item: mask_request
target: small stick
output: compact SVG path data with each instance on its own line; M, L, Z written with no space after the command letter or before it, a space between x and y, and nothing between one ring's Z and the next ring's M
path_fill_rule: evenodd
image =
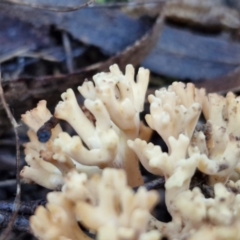
M120 2L112 3L98 4L94 4L88 7L93 8L113 8L130 7L136 7L144 5L157 4L165 4L167 2L176 2L180 0L148 0L150 1L134 2Z
M23 6L31 7L33 8L46 10L56 12L69 12L79 10L83 8L88 7L93 3L96 1L92 0L91 0L86 3L77 6L67 7L63 6L55 7L45 4L40 4L28 3L17 0L2 0L0 3L13 4L15 4Z
M66 62L68 70L69 73L73 73L74 69L73 59L72 52L71 44L68 36L66 32L64 30L62 33L62 39L65 52L66 56Z
M18 132L17 127L18 129L18 125L9 108L7 104L5 99L3 90L2 86L1 77L1 71L0 74L0 97L2 104L9 119L13 127L15 135L16 141L16 182L17 180L16 189L16 196L14 202L14 211L12 216L7 227L3 232L0 238L0 240L6 240L14 224L15 220L17 216L18 211L20 204L21 195L21 191L20 172L19 174L20 166L20 148Z
M1 55L0 60L0 64L6 61L10 60L15 57L18 57L25 53L29 51L30 49L29 47L25 46L26 47L22 47L11 52L6 54Z

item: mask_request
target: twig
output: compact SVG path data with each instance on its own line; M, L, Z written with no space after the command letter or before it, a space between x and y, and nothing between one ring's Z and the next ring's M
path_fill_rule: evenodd
M24 46L9 53L1 55L0 58L0 64L6 61L10 60L15 57L18 57L27 52L31 49L30 48L26 46Z
M113 3L99 4L95 4L88 7L92 8L113 8L130 7L139 6L143 5L158 4L162 4L168 2L179 1L177 0L149 0L147 3L146 1L140 2L125 2Z
M20 173L19 174L20 166L20 151L19 138L17 129L18 125L9 108L7 104L5 99L1 81L1 68L0 71L0 96L1 102L12 125L14 130L16 141L16 182L17 180L16 189L16 196L14 202L14 206L13 210L14 210L12 217L9 222L6 229L3 232L1 236L0 240L4 240L7 239L8 235L10 232L14 224L20 204L21 192Z
M65 50L66 58L67 68L69 73L73 73L74 69L73 60L71 44L68 36L66 32L64 30L62 33L62 38L64 49Z
M95 3L95 0L91 0L86 3L79 6L65 7L67 6L60 6L54 7L50 5L46 4L42 4L42 5L30 3L22 2L18 0L1 0L0 3L16 4L18 5L30 7L38 9L40 9L57 12L69 12L79 10L86 7L93 8L113 8L130 7L153 4L162 4L168 2L176 2L180 0L150 0L147 2L129 2L123 3L125 2L120 3L116 3L98 4L92 4Z
M90 6L90 5L96 1L92 0L91 0L84 4L83 4L76 6L69 7L63 6L54 7L47 4L36 4L28 2L28 3L20 1L21 0L1 0L0 3L12 4L16 4L18 5L30 7L38 9L42 9L50 11L59 12L69 12L79 10L86 7Z

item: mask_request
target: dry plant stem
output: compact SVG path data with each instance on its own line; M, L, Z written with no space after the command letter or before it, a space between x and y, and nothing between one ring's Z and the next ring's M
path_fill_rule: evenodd
M20 0L2 0L4 1L0 1L1 3L12 4L16 4L18 5L30 7L38 9L42 9L55 12L69 12L79 10L83 8L87 7L96 1L92 0L91 0L84 4L82 4L78 6L69 7L63 6L55 7L45 4L41 4L27 3L23 2Z
M7 227L2 234L0 240L4 240L7 239L8 235L10 232L14 224L20 204L21 191L20 174L19 176L20 164L20 151L19 138L17 129L18 125L9 108L7 104L5 99L1 82L1 74L0 77L0 96L1 102L11 123L13 127L16 139L16 179L17 183L16 188L16 195L14 203L14 207L13 209L14 211L11 219Z
M64 30L62 33L62 39L63 43L66 56L66 59L68 71L69 73L73 73L74 72L74 68L72 52L71 44L68 36L66 32Z
M166 0L153 0L148 2L144 2L132 3L131 2L127 3L119 3L99 4L94 4L95 2L95 0L91 0L86 3L79 6L68 7L62 6L55 7L45 4L37 4L25 3L19 0L2 0L1 3L11 4L15 4L23 6L31 7L33 8L46 10L56 12L70 12L79 10L86 7L97 8L119 8L129 6L135 6L151 4L164 4L168 1ZM174 0L170 1L172 2L177 2Z
M26 53L30 50L30 47L28 46L23 46L25 47L21 47L15 50L10 52L11 53L8 53L1 55L0 60L0 64L7 61L12 59L12 58L21 56Z
M124 2L112 3L100 4L96 4L89 6L92 8L116 8L127 7L136 6L136 7L141 5L156 4L165 4L167 2L171 2L169 1L173 2L174 1L175 3L175 0L149 0L147 3L146 1L140 2Z

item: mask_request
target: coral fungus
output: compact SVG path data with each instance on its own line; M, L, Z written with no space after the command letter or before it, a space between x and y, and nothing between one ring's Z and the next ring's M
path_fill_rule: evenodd
M39 141L37 132L52 116L47 108L45 101L40 101L37 107L23 115L22 119L30 128L28 134L30 142L25 145L26 162L30 165L23 168L21 175L27 182L34 182L47 188L61 191L48 193L48 203L46 207L39 207L31 218L31 228L36 237L47 240L62 239L93 239L89 232L94 233L99 240L160 240L163 235L171 239L239 239L240 214L239 175L240 140L239 123L240 119L239 98L229 92L226 97L215 94L206 94L204 90L195 88L193 84L174 83L167 88L163 88L148 97L150 104L150 112L145 118L149 128L140 121L139 113L143 111L144 101L149 79L149 70L139 68L136 83L134 79L134 68L129 64L124 75L115 64L108 73L95 74L92 81L87 81L77 89L85 99L83 109L79 106L76 95L71 88L65 91L55 110L54 117L65 121L73 127L77 135L72 136L62 130L57 121L53 125L50 135L46 137L47 141ZM143 181L139 168L139 162L151 173L165 178L165 200L167 208L172 217L171 221L167 223L160 222L151 215L151 211L158 201L158 194L153 191L147 192L144 187L139 187L136 193L130 188L143 185ZM190 189L190 184L196 172L202 172L208 184L214 188L214 197L206 198L199 188ZM153 129L162 137L168 148L168 152L164 152L161 147L148 142ZM199 120L202 112L205 120ZM230 189L236 189L233 193Z
M104 169L101 177L95 176L89 179L85 173L80 174L75 171L69 172L65 179L65 183L62 188L62 192L53 192L48 195L48 203L46 209L40 206L30 220L32 229L37 237L44 240L59 239L71 239L88 240L93 239L85 234L78 225L78 221L93 232L96 233L99 240L119 240L123 239L130 240L138 239L155 240L159 239L160 233L153 231L146 233L148 223L150 219L150 211L156 203L158 199L158 194L152 190L148 192L142 187L134 194L133 190L127 186L127 180L125 174L122 170L110 169Z

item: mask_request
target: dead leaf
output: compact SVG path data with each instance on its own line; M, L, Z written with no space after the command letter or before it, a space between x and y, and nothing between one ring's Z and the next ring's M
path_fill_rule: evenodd
M91 79L91 78L95 73L108 70L109 66L115 63L119 65L121 69L125 68L126 64L130 63L137 66L146 56L155 44L158 38L163 22L163 17L159 16L156 20L152 28L137 41L115 56L104 62L101 62L79 70L72 74L63 75L55 77L51 76L35 78L24 78L13 81L2 83L5 94L6 100L14 112L14 117L17 119L26 111L35 107L37 102L42 99L46 99L50 108L54 107L60 99L60 94L68 88L74 88L82 84L83 81L87 78ZM2 132L8 129L9 125L9 122L4 113L1 104L0 106L0 128Z

